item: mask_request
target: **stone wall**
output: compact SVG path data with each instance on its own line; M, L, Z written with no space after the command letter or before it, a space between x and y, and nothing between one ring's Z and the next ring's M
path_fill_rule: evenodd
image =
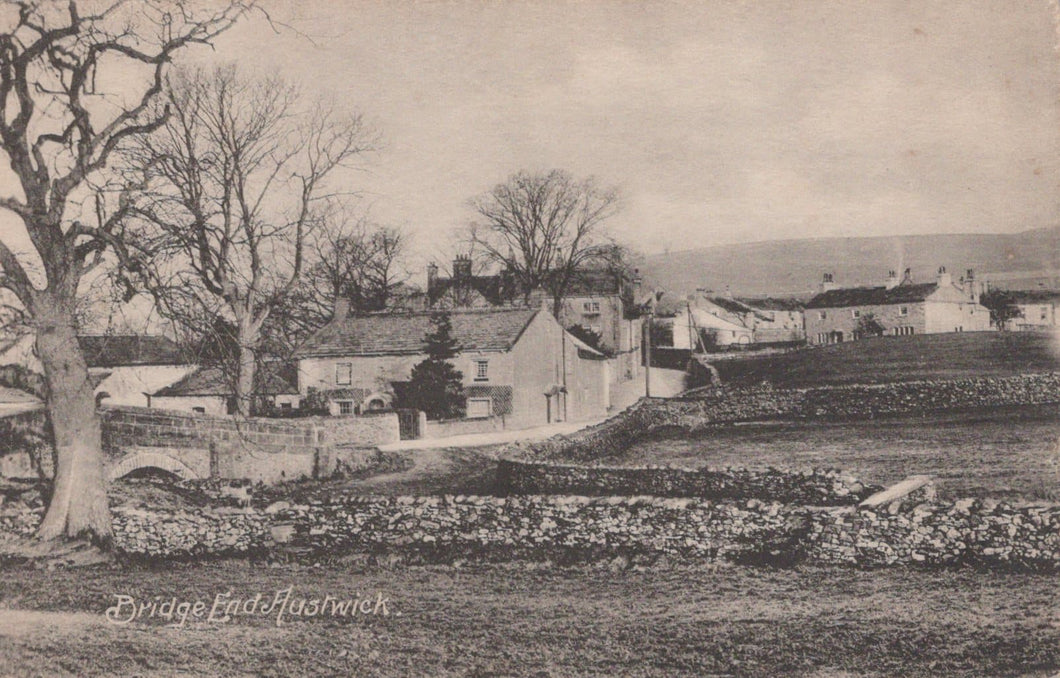
M691 497L715 500L739 500L756 499L764 501L822 506L855 504L882 488L865 485L854 478L832 469L822 470L789 471L781 469L711 468L691 469L664 467L622 467L580 466L500 460L497 469L498 485L502 494L552 494L632 496L645 495L664 497Z
M365 555L387 553L434 562L451 562L458 559L585 561L621 558L627 563L653 564L659 559L692 561L717 560L783 565L799 561L865 567L904 565L926 567L965 565L1005 569L1060 570L1060 505L1013 506L989 501L922 502L904 509L816 508L751 500L744 502L715 502L684 498L548 496L531 495L506 497L353 497L341 502L265 509L201 508L183 511L114 509L115 545L120 552L136 558L167 558L263 555L275 549L274 536L285 530L294 533L289 546L320 558L353 552ZM41 507L0 510L0 537L32 534L43 512Z
M368 448L399 441L400 433L398 415L390 411L368 412L355 416L315 417L307 419L319 431L323 442L330 445L338 445Z
M114 511L115 546L126 555L146 558L205 557L262 553L273 547L272 525L294 525L293 546L309 548L318 555L333 555L352 550L370 553L397 551L443 562L470 557L493 560L540 559L582 560L619 556L656 558L666 556L697 560L756 558L763 548L791 543L794 534L805 530L804 519L779 505L756 502L719 504L688 499L552 497L355 497L338 504L295 506L271 515L259 510L221 509L167 512L120 508Z
M907 413L920 413L959 409L1060 403L1060 372L1004 377L969 378L954 380L929 380L872 385L858 385L801 389L704 387L671 399L643 399L618 415L570 436L558 436L537 443L512 445L505 452L507 457L580 461L612 456L627 448L631 443L661 429L677 429L690 433L700 432L717 425L751 421L828 419L835 420L872 418Z
M986 500L965 499L952 503L920 503L907 511L895 512L884 510L840 510L815 514L804 548L806 557L817 562L851 564L865 567L904 564L935 566L963 564L1041 569L1056 569L1060 562L1060 505L1033 505L1018 507Z
M424 428L424 438L441 438L459 435L499 431L504 430L506 424L503 417L494 417L471 419L460 419L441 421L426 421Z
M913 412L926 412L953 409L1060 403L1060 372L1002 377L969 378L950 380L926 380L895 383L795 389L756 388L752 389L727 389L723 387L709 387L690 392L680 400L702 402L702 415L715 423L774 418L810 419L815 418L865 418Z

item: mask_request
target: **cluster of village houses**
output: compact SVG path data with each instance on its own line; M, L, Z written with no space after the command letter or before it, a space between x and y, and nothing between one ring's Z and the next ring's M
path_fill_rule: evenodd
M325 399L330 414L343 417L394 406L394 385L408 379L413 366L424 359L424 337L431 329L431 316L446 310L460 352L452 361L463 376L467 420L493 422L497 428L522 428L556 422L586 420L603 416L612 408L615 391L643 378L645 322L669 326L670 348L696 352L829 344L861 339L870 318L874 333L895 336L992 330L989 310L979 302L986 286L970 271L955 281L943 267L930 282L915 282L907 269L901 277L892 271L881 286L842 287L828 273L812 298L742 297L703 291L675 300L641 288L640 275L621 276L601 271L583 271L561 301L557 319L552 298L545 294L517 295L506 274L473 275L469 259L457 258L450 277L439 276L437 266L428 266L426 291L421 293L417 308L369 314L352 314L340 299L330 322L311 336L295 354L296 365L264 375L258 390L277 409L297 409L312 391ZM228 382L217 368L188 364L177 345L163 336L112 335L80 337L99 403L151 407L215 414L231 414L234 407ZM1032 329L1056 326L1060 291L1037 290L1011 293L1021 312L1014 329ZM38 369L31 337L21 337L0 346L0 364L19 364ZM599 338L591 344L571 330L577 325Z

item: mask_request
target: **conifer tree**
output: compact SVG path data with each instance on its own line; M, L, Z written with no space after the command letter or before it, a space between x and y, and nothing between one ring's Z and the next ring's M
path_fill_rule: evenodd
M452 335L451 319L447 313L441 313L431 317L432 329L425 336L427 358L413 367L410 379L404 390L402 406L424 411L429 419L450 419L464 417L466 405L462 384L463 374L449 361L459 353L459 345Z

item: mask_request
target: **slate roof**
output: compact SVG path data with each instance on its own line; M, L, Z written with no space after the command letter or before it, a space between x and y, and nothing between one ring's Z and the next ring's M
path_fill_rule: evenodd
M140 365L176 365L188 363L182 356L178 345L166 337L159 335L82 335L77 338L89 367L110 367Z
M730 297L722 296L708 296L707 300L726 311L730 313L741 314L752 312L753 310L741 302Z
M921 284L905 284L889 289L885 287L864 287L836 289L820 293L811 299L806 305L806 309L827 308L840 308L871 305L886 305L922 302L939 288L937 283L923 283Z
M164 397L205 396L233 396L233 390L221 369L216 367L203 367L192 372L173 384L157 391L150 395ZM259 370L255 377L259 385L255 391L260 395L297 395L298 391L289 381L274 371ZM264 387L260 386L264 379Z
M792 298L783 298L765 297L761 298L739 297L735 300L757 310L774 311L787 311L798 312L803 310L804 306L800 300Z
M296 358L347 356L412 355L424 352L424 336L432 330L431 321L432 313L411 313L407 314L382 314L352 317L330 323L316 332L296 354ZM512 309L490 309L451 311L452 335L462 350L489 351L507 351L514 345L539 310L526 308Z

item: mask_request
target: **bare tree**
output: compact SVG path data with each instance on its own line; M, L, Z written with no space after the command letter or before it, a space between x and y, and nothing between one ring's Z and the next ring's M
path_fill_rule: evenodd
M547 173L518 172L488 193L473 199L470 204L477 216L468 233L469 244L487 260L509 271L525 295L536 289L545 289L553 300L554 314L558 316L563 298L571 287L579 270L603 260L613 249L602 230L602 224L619 210L617 189L600 187L593 178L577 180L564 171L554 170Z
M125 205L109 210L98 200L94 223L81 214L80 204L100 182L115 149L134 136L156 130L165 123L167 111L152 105L162 88L167 65L180 50L192 44L208 44L250 9L253 0L216 3L200 13L182 2L115 0L82 13L79 0L66 2L0 1L0 147L17 182L4 182L0 206L18 217L27 231L29 248L20 250L8 231L0 245L1 285L16 294L36 333L36 344L48 389L48 406L57 452L57 465L49 507L38 531L40 539L87 536L100 543L110 542L111 530L103 473L100 428L85 361L76 339L77 294L83 276L103 262L108 245L122 250L119 228ZM117 85L118 73L144 73L138 92L127 80Z
M263 337L262 352L272 359L287 360L310 335L332 319L337 299L344 299L350 313L366 313L392 309L404 305L407 289L408 272L406 264L407 237L401 229L372 223L365 219L339 218L321 226L306 253L306 274L299 284L278 300L262 329Z
M369 312L385 310L398 289L408 278L406 263L407 237L399 228L370 223L363 220L351 228L326 229L316 245L316 262L308 278L318 303L324 304L328 315L337 297L346 298L353 312Z
M139 267L139 274L155 297L163 315L179 320L225 318L234 325L238 350L232 385L240 415L250 415L263 326L281 299L295 287L304 273L307 242L316 228L330 218L338 194L328 192L327 181L339 168L349 167L355 157L373 148L374 139L359 115L345 116L320 103L301 111L298 89L276 78L250 79L242 76L231 65L208 72L183 72L170 79L164 94L174 114L130 152L131 166L145 169L143 184L134 201L140 247L153 265Z

